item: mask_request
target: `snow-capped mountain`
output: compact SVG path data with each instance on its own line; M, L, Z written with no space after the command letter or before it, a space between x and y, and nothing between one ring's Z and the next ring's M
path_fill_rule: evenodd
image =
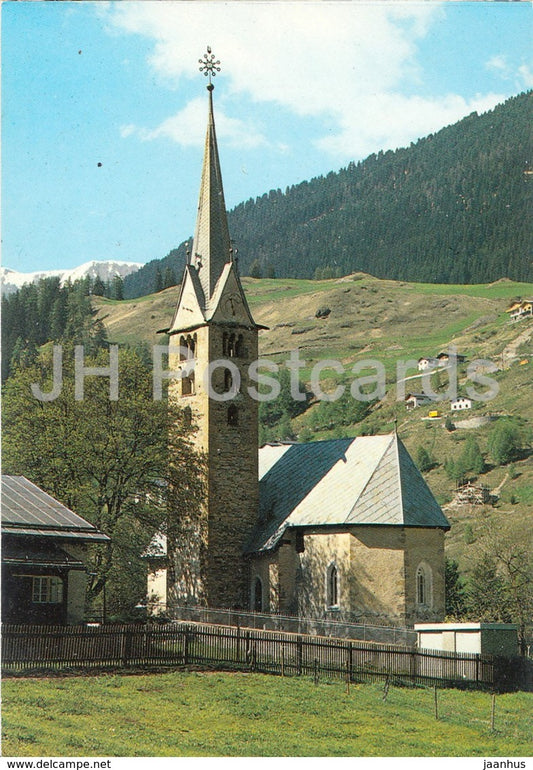
M91 261L72 269L64 270L53 270L24 273L5 267L0 267L0 278L2 295L10 294L20 288L25 284L36 282L43 278L59 276L62 284L69 280L73 282L88 276L94 279L98 276L105 282L118 275L124 277L142 267L143 263L115 261Z

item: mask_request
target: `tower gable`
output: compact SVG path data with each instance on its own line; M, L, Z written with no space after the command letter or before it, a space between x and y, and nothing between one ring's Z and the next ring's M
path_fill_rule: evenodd
M172 333L205 323L205 317L202 310L203 302L203 295L199 280L195 270L190 265L186 265L179 297L173 320L168 331Z
M234 263L229 263L225 266L219 281L215 289L207 316L207 320L217 323L225 322L248 326L256 326L252 316L235 267Z

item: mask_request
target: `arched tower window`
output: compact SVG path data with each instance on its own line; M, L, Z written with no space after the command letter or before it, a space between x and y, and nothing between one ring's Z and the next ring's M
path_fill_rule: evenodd
M331 564L328 568L326 574L326 602L328 607L338 607L339 603L338 586L338 571L335 564Z
M232 374L230 370L226 368L224 371L224 392L228 392L231 390L233 382Z
M185 426L187 427L191 426L192 422L192 411L190 407L186 406L183 410L183 421Z
M227 416L227 424L234 427L238 425L239 420L238 419L238 411L237 407L233 404L228 407Z
M432 603L432 577L431 570L427 564L420 564L417 569L416 574L416 602L419 607L430 607Z
M243 335L241 334L240 333L236 341L235 352L236 357L243 357L244 352Z
M262 582L259 576L256 576L253 587L253 610L256 612L263 612L263 589Z
M235 334L231 334L228 338L228 343L227 355L231 358L236 357L236 336Z

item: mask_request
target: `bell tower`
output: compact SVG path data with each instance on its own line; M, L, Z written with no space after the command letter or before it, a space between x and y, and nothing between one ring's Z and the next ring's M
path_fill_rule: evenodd
M172 534L169 538L168 600L170 604L238 608L248 604L249 582L243 552L257 518L258 502L258 402L249 395L249 366L258 356L258 326L253 319L241 283L229 234L215 128L212 79L221 69L209 47L200 62L200 69L208 78L208 117L194 243L188 254L176 310L168 332L170 336L169 368L181 374L169 384L169 397L186 410L196 428L194 442L206 457L205 500L197 511L171 511Z

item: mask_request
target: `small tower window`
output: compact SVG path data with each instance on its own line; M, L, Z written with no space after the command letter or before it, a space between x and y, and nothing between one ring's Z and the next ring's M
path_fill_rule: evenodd
M227 416L227 424L234 427L237 426L239 422L238 417L238 411L237 407L233 404L228 407Z
M235 353L236 357L243 357L244 349L243 340L243 336L241 333L236 340Z
M253 592L253 610L256 612L262 612L263 608L263 588L261 579L257 576L254 581Z
M236 357L237 352L236 349L236 336L235 334L231 334L228 338L228 344L227 355L231 358Z
M186 406L183 410L183 422L186 427L190 427L192 423L192 411L190 407Z
M195 374L193 369L189 375L182 377L181 382L181 392L183 396L187 395L191 395L195 393Z
M326 575L326 583L327 605L329 608L338 607L338 572L335 564L331 564L328 568Z
M229 392L231 389L233 384L233 380L232 375L230 370L226 368L224 371L224 392Z

